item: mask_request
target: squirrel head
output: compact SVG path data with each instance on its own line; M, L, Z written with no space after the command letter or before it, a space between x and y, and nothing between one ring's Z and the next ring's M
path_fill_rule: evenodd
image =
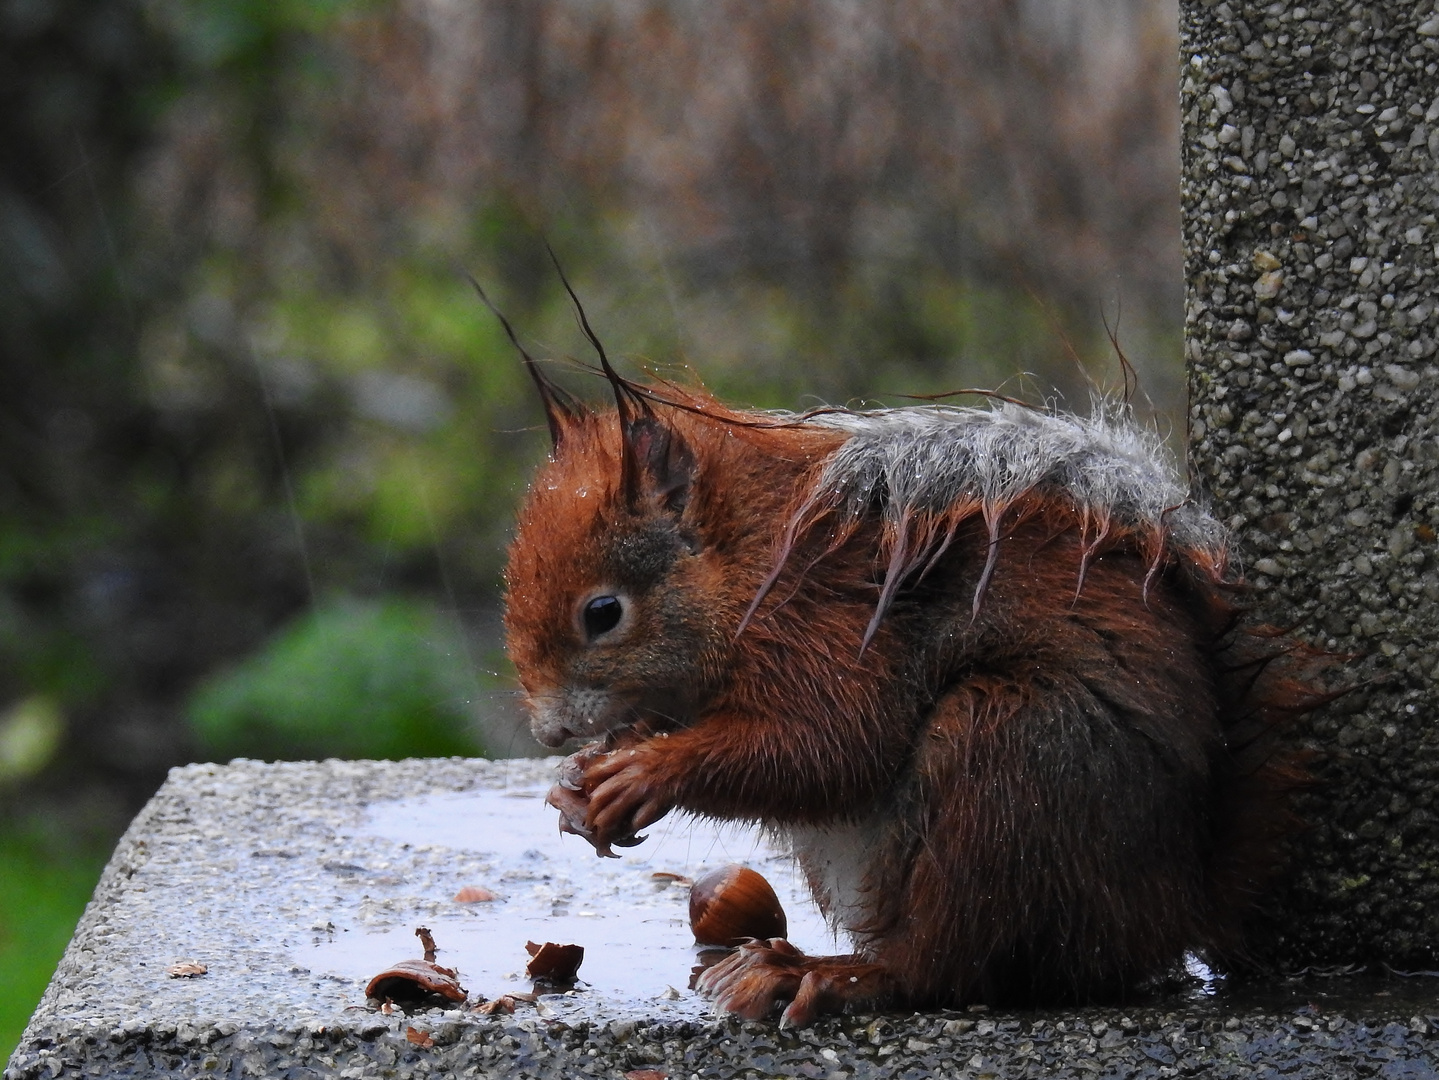
M698 696L717 679L730 634L715 608L722 605L722 568L703 544L694 501L701 467L675 416L661 417L650 407L592 412L568 400L560 410L546 401L555 449L534 480L521 510L505 573L507 647L525 688L534 735L546 746L558 746L571 737L588 738L635 725L654 731L686 723Z
M773 530L794 479L841 439L727 409L704 393L665 384L674 401L617 375L556 258L557 271L614 394L616 408L596 413L549 380L476 281L472 283L523 358L543 404L552 440L552 455L536 476L521 510L505 573L507 649L526 692L533 734L544 745L558 747L571 737L592 738L634 726L645 735L688 724L726 678L751 601L769 563Z

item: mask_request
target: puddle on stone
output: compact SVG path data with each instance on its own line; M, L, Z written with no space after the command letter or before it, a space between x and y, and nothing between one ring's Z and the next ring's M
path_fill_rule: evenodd
M565 1013L567 1001L579 1010L697 1016L708 1006L686 987L697 954L688 925L688 887L652 877L656 872L692 876L733 861L749 865L769 879L787 912L790 940L809 953L847 951L825 925L791 859L766 842L757 829L670 816L649 829L647 841L613 859L599 859L581 838L557 834L557 812L543 804L544 787L522 787L438 794L373 805L365 822L349 834L357 864L338 866L334 932L312 934L313 945L295 946L292 958L315 975L339 977L348 987L348 1004L360 1004L367 980L399 960L422 956L414 928L426 924L440 945L439 964L459 969L461 982L473 998L533 989L524 975L526 941L576 943L586 948L577 995L545 1000ZM1223 980L1194 961L1186 989L1130 1002L1224 1016L1249 1011L1350 1013L1405 1019L1413 1013L1434 1014L1439 978L1354 977L1251 981ZM472 905L451 900L462 884L492 889L499 899Z
M820 915L791 859L766 841L758 830L671 815L646 831L647 841L613 859L600 859L582 838L558 835L556 811L543 803L543 789L438 794L375 805L353 840L455 852L455 862L488 867L482 878L460 882L491 889L498 899L474 904L454 904L450 884L419 896L414 884L376 879L361 883L361 912L384 904L395 917L354 921L302 953L305 968L363 982L400 959L422 955L413 929L422 923L430 928L441 950L436 962L457 969L472 998L533 989L524 974L526 941L576 943L586 948L578 983L582 998L632 1005L688 1000L696 1011L704 1005L687 987L697 951L688 924L688 887L653 874L695 875L732 861L749 865L770 880L788 916L789 938L802 950L823 954L837 951L836 939Z

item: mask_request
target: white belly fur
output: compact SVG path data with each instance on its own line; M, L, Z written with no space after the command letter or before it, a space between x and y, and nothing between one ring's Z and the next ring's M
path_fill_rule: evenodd
M882 816L875 816L853 823L838 823L821 826L788 826L775 830L776 840L786 843L810 882L816 900L833 928L853 937L852 928L867 923L874 913L867 886L875 853L882 850L887 822Z

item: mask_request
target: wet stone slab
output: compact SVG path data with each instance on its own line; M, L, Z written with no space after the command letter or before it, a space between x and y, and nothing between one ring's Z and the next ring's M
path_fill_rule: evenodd
M1188 987L1126 1007L1075 1011L894 1013L831 1019L799 1033L714 1017L686 986L696 954L686 926L687 890L674 880L730 861L747 862L770 878L790 915L790 938L811 952L835 947L788 862L753 832L687 821L663 822L619 860L598 860L577 837L560 837L542 799L554 762L437 761L198 765L176 770L121 841L52 983L5 1073L5 1080L66 1076L541 1077L670 1077L1249 1076L1274 1070L1293 1076L1435 1076L1439 1071L1439 981L1422 977L1368 981L1310 978L1258 989ZM470 997L464 1004L385 1015L364 998L367 979L399 959L421 956L413 929L427 925ZM481 999L533 989L523 976L526 940L580 943L587 949L577 989L519 1002L513 1014L483 1015L472 1008ZM496 899L470 905L453 901L464 885L488 888ZM205 974L175 979L167 970L182 962L204 966Z

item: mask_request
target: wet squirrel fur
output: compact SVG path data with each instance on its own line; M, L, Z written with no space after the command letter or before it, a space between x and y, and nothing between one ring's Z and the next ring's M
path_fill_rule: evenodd
M607 854L671 810L761 824L792 847L826 916L854 942L850 956L804 956L783 940L746 944L698 981L720 1010L754 1018L784 1006L784 1023L805 1024L820 1012L865 1005L1033 1005L1120 998L1178 969L1187 950L1223 966L1242 959L1244 922L1264 896L1289 822L1284 802L1302 770L1274 746L1273 731L1319 699L1288 662L1296 648L1275 635L1239 627L1223 528L1189 499L1159 441L1117 411L1087 419L1014 405L778 414L734 409L693 388L622 379L600 352L617 406L595 410L554 386L528 356L555 444L522 506L505 573L507 641L540 742L592 741L567 760L551 797L562 823Z

